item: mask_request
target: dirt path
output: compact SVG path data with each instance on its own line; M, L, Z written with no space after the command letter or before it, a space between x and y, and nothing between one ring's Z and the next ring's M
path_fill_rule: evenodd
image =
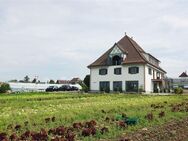
M149 128L144 128L135 132L131 134L127 135L127 137L123 137L118 141L188 141L188 117L180 121L171 121L165 124L154 128L155 127Z

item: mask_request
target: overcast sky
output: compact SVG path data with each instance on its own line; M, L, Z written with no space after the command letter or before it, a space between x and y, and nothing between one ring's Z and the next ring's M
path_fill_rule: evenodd
M69 79L73 77L83 77L90 72L87 66L95 60L116 42L123 37L125 32L136 41L145 51L150 53L161 60L161 65L168 73L168 77L178 77L180 73L188 69L188 54L187 50L188 46L188 0L0 0L0 81L4 81L12 79L22 79L26 75L32 78L37 75L41 80L54 79Z

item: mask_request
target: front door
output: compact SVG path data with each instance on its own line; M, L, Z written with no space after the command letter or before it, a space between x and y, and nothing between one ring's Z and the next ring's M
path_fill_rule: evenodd
M138 92L138 81L126 81L126 92Z
M158 93L158 87L156 86L158 86L156 82L154 82L153 85L153 91L154 93Z

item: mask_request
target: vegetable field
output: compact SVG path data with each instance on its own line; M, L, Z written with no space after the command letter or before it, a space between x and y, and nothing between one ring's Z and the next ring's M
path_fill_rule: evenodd
M41 140L64 141L85 140L116 139L124 134L133 132L139 129L156 126L167 122L171 120L177 120L188 117L188 95L155 96L148 96L132 94L129 95L125 94L98 94L56 93L22 93L24 94L4 95L0 95L0 140L4 139L11 140Z

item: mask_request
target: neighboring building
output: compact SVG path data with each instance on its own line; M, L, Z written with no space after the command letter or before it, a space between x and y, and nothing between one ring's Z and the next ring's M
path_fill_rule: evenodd
M180 78L184 79L188 79L188 76L186 71L182 73L179 77Z
M172 86L173 88L178 87L186 88L187 90L188 86L188 76L186 71L180 74L182 75L179 75L179 78L174 78L170 79L172 80Z
M72 78L74 79L70 80L70 83L73 84L77 84L82 81L80 78Z
M70 84L70 80L57 80L57 82L55 83L60 84Z
M57 80L57 82L55 83L60 84L77 84L82 81L80 78L74 78L70 80Z
M145 52L133 39L126 35L120 40L116 43L106 52L94 62L87 67L90 68L90 90L95 92L96 91L105 90L109 89L111 91L117 91L134 92L138 92L139 89L143 89L143 91L148 92L158 92L164 89L165 85L164 76L166 72L159 66L160 61L156 58L150 54Z

